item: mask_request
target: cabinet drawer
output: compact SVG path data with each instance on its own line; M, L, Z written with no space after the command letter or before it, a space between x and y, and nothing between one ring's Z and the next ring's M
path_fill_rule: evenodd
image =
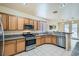
M16 43L16 40L12 40L10 41L6 40L8 41L5 41L5 45L8 44Z
M17 42L21 42L25 41L25 39L18 39Z

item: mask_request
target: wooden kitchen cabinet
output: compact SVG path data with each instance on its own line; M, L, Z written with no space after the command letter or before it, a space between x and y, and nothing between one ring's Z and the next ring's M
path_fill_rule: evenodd
M10 41L5 41L4 50L4 55L7 56L16 54L16 41L14 40Z
M25 50L25 39L24 38L20 39L22 38L18 39L12 40L6 40L4 46L4 56L7 56L14 55Z
M45 37L42 36L40 41L41 43L41 45L45 43Z
M38 21L34 20L34 30L38 30Z
M36 46L42 45L41 44L41 37L40 36L36 38Z
M24 18L20 17L18 17L18 30L23 30L24 26Z
M9 15L9 30L17 30L18 27L18 23L17 16L15 16Z
M38 21L38 27L37 25L38 29L36 30L40 30L40 21Z
M45 37L41 36L38 36L36 40L36 45L39 46L45 43Z
M34 25L34 20L30 19L28 20L30 20L30 24L33 25Z
M56 36L52 36L52 43L56 45L57 41L57 40Z
M27 18L24 19L24 24L26 25L30 24L30 20Z
M8 30L9 26L9 15L5 14L0 14L2 19L3 28L6 32Z
M3 41L0 41L0 56L2 56L3 48Z
M20 52L24 51L25 49L25 39L18 39L17 42L17 53Z
M52 36L46 36L45 39L45 43L51 43L52 42L51 37Z

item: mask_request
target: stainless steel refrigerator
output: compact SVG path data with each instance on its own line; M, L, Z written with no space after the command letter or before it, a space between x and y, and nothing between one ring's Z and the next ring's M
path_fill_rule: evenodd
M3 56L4 50L4 36L3 25L1 19L1 15L0 17L0 56Z

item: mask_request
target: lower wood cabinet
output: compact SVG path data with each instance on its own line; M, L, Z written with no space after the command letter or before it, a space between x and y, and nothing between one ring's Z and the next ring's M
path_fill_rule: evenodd
M23 39L18 39L17 42L17 52L21 52L25 50L25 40Z
M41 43L41 45L45 43L45 38L46 37L42 36L40 41Z
M3 48L3 41L0 41L0 56L2 56Z
M10 41L6 41L4 47L4 55L7 56L16 54L16 41L14 40Z
M53 44L57 44L57 40L56 36L52 36L52 42Z
M45 43L52 43L52 41L51 38L52 40L51 36L46 36L45 39Z
M40 37L36 37L36 46L42 45L41 44L41 37L39 36Z
M7 40L5 41L4 50L4 56L7 56L14 55L25 50L25 39L16 39L14 40Z
M56 36L50 35L51 36L47 35L45 36L38 36L36 40L36 45L38 46L46 43L51 44L56 44L57 41Z

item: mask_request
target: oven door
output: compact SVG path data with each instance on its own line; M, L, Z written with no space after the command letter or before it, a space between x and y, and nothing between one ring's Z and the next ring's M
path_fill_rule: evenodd
M36 39L32 39L34 40L26 40L26 46L30 46L31 45L36 44Z

